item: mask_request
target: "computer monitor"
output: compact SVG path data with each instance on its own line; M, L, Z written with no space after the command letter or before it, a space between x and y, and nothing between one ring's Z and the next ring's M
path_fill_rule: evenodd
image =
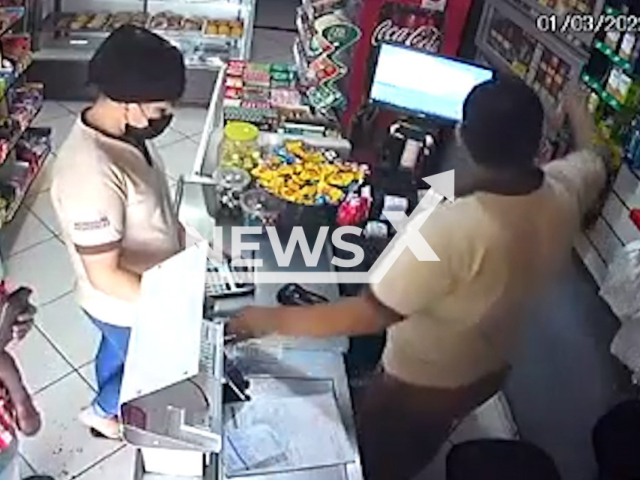
M410 112L420 116L434 117L439 119L454 122L462 120L463 104L470 91L477 85L493 78L494 73L492 69L445 57L392 44L381 44L369 99L375 103Z

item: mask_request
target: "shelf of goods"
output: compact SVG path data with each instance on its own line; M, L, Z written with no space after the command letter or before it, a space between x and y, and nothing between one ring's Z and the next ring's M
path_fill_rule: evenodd
M515 73L528 83L539 95L543 102L547 114L551 115L556 111L560 94L567 86L571 78L577 78L589 57L587 51L550 33L541 32L534 19L523 9L523 5L539 5L533 0L521 3L509 0L491 0L485 4L476 39L478 50L478 60L488 63L498 70ZM540 9L549 8L541 4Z
M291 74L293 66L277 64L253 64L241 62L231 62L228 66L223 68L210 99L209 107L204 129L208 134L204 134L198 150L194 174L211 175L220 164L225 163L224 153L221 149L224 136L224 128L229 122L238 120L251 121L261 127L257 141L258 146L269 148L281 143L283 139L303 139L308 144L315 147L333 149L346 158L351 149L351 144L329 125L320 125L316 116L314 126L306 124L306 120L312 118L311 110L304 103L303 96L295 90ZM246 101L242 100L248 95L268 95L269 100L264 102ZM228 162L237 161L229 156ZM257 86L255 82L262 83L262 87ZM244 82L245 74L248 82Z
M309 93L310 103L317 109L331 115L344 109L348 103L340 85L349 73L352 50L361 37L361 31L349 18L346 0L303 0L296 11L296 24L298 36L293 47L293 54L300 80L304 83Z
M32 64L32 38L29 33L23 32L27 11L18 1L1 1L0 6L0 229L12 220L21 205L30 186L40 170L50 150L50 129L29 129L42 106L43 98L43 84L24 83L24 75ZM0 256L0 277L4 277L4 268Z
M322 137L327 136L339 137L339 124L338 120L314 109L308 97L308 91L301 87L295 66L291 64L271 63L262 64L240 61L230 61L224 74L222 110L224 122L239 121L252 123L262 131Z
M30 129L31 125L41 109L43 100L43 86L39 84L27 84L21 87L10 90L7 95L9 110L0 131L0 227L11 221L22 201L26 192L50 150L49 137L50 133L49 129Z
M586 266L598 284L601 285L607 273L607 269L617 255L624 247L632 242L640 240L640 222L636 225L632 219L632 211L640 209L640 173L624 163L619 171L613 186L613 190L608 197L601 214L592 228L580 234L575 244L576 250Z
M168 39L183 51L188 68L218 67L221 59L248 59L251 53L252 33L256 0L187 0L179 1L163 0L113 1L107 2L62 0L58 11L44 12L40 24L39 50L35 59L89 59L99 44L112 31L122 25L129 24L145 27Z
M591 56L581 76L582 82L590 88L589 107L599 128L601 141L611 148L616 166L620 165L612 190L606 199L603 209L592 228L582 233L575 243L576 250L599 285L603 282L609 266L624 246L640 239L640 149L638 149L640 137L640 77L639 73L640 59L640 36L631 31L625 34L606 32L594 39ZM614 16L620 15L620 11L605 4L603 13ZM635 8L631 3L625 8Z
M50 131L46 129L27 130L26 139L21 139L17 146L18 152L15 161L5 166L0 172L0 226L3 226L12 220L25 198L31 185L41 170L51 150L50 141Z

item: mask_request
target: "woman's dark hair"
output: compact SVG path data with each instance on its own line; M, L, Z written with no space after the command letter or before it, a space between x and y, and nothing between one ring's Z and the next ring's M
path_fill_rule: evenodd
M540 99L533 90L517 77L503 76L476 86L466 98L463 109L463 121L461 127L462 138L474 161L483 166L499 169L519 169L530 168L539 150L543 130L544 112Z
M160 101L177 101L184 92L186 82L184 61L181 52L168 41L148 30L130 25L125 25L114 31L100 46L89 63L89 83L95 85L100 93L115 101L133 103Z

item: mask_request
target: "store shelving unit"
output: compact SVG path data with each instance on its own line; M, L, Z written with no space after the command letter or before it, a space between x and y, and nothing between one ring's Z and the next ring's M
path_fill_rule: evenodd
M578 78L589 57L590 43L584 43L588 38L581 39L561 37L548 32L541 32L536 25L536 16L553 10L535 0L488 0L484 8L476 38L476 44L478 51L478 60L491 65L501 71L514 73L522 78L538 92L548 114L552 115L557 107L560 94L571 78Z
M593 226L581 233L575 244L576 250L598 285L604 281L610 265L625 246L640 239L640 225L636 225L632 219L632 211L640 208L640 172L622 161L621 167L617 173L603 207ZM611 72L617 68L630 78L630 82L637 82L638 78L632 53L630 61L622 57L615 49L598 39L593 40L593 55L601 57L608 65L604 72L591 75L585 70L580 77L593 93L592 97L605 108L610 108L614 115L614 127L608 127L601 120L598 124L602 136L610 147L616 152L616 159L623 157L624 144L628 141L629 134L623 133L630 125L632 119L638 112L640 101L636 94L631 93L632 89L617 98L611 93L616 91L611 88ZM609 6L605 6L604 10L607 15L617 15L621 13ZM593 109L597 111L601 108L596 105ZM597 121L601 115L595 113ZM594 76L603 77L602 81Z
M11 204L0 217L0 225L5 225L13 220L19 208L22 204L33 182L40 172L51 150L50 145L39 157L37 164L37 168L25 174L25 182L20 192Z
M28 24L28 10L23 6L0 7L0 39L3 43L3 54L13 61L11 70L4 64L0 69L0 124L3 132L0 136L0 188L5 196L7 185L12 185L10 201L4 200L4 204L0 210L0 229L12 221L23 202L30 187L46 160L50 151L50 139L44 138L45 147L39 150L37 157L32 157L30 162L24 161L24 157L19 157L17 150L24 147L24 142L18 147L27 131L41 110L42 104L42 86L25 84L25 74L32 64L32 39L25 31ZM0 257L0 278L4 278L4 269Z
M91 95L86 88L86 65L99 45L117 25L130 23L146 27L169 40L183 52L188 70L188 82L184 100L189 103L206 103L210 97L215 75L223 61L231 59L248 60L251 54L256 0L112 0L108 1L86 0L46 0L35 3L31 16L33 20L31 27L36 43L35 64L29 77L47 83L47 97L57 99L79 99Z
M640 229L631 221L630 214L632 209L640 209L640 172L624 164L620 169L600 216L591 228L580 235L575 244L576 250L598 285L602 284L606 276L608 267L613 261L618 253L627 245L635 241L640 241Z

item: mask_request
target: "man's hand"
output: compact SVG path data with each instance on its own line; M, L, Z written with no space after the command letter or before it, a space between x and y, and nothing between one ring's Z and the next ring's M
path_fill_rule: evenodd
M380 303L371 292L367 291L357 297L342 298L339 302L309 306L286 306L270 308L264 307L248 307L227 324L227 333L232 341L240 341L252 338L257 338L272 334L296 337L326 338L336 336L345 336L366 335L376 333L404 319L401 315Z
M566 114L572 119L584 116L588 111L587 103L588 101L588 91L575 87L567 91L564 95L562 101L562 107Z
M19 341L25 338L33 326L34 318L37 310L35 306L31 303L29 298L32 293L31 290L25 287L21 287L8 296L0 308L0 325L11 324L11 334L10 338L4 338L0 339L0 347L4 348L9 341L14 340Z
M225 333L231 342L238 342L254 338L258 338L271 334L275 328L274 319L278 309L265 307L246 307L226 325L226 329Z

